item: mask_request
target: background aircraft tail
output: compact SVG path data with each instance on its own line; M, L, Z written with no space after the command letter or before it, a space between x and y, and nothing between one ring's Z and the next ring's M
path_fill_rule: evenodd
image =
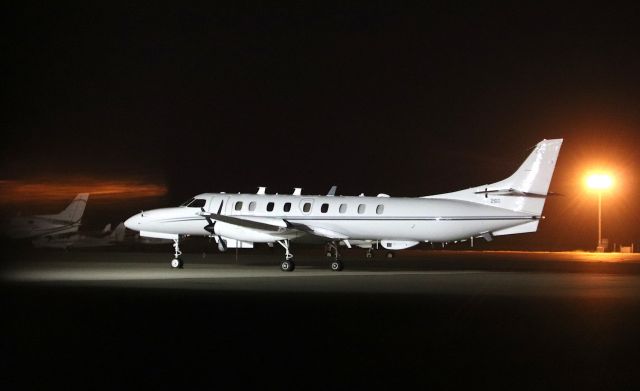
M89 193L79 193L74 199L64 210L56 215L49 216L58 220L70 222L78 222L81 218L83 214L89 197Z
M126 230L125 226L123 222L120 222L116 227L109 235L109 237L110 241L115 242L120 242L124 241Z
M533 215L540 216L542 212L563 139L555 139L551 140L543 140L537 144L531 153L518 169L507 179L494 183L480 186L456 192L432 196L428 198L440 198L461 200L489 205L515 211L529 213ZM532 232L537 228L537 220L526 231L508 232L509 233Z

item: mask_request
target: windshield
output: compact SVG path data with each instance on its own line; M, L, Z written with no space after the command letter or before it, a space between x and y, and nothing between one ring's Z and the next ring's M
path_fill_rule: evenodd
M206 202L206 200L204 199L196 199L188 205L188 207L193 208L200 208L205 206Z
M186 201L179 205L182 207L185 207L191 203L193 200L194 202L194 198L190 198L190 199Z

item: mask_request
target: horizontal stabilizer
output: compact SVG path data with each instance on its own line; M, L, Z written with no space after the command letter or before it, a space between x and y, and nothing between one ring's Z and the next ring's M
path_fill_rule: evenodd
M542 194L532 193L520 191L512 188L510 189L497 190L487 189L475 192L475 194L484 194L486 198L490 195L511 196L525 197L540 198L545 198L549 195Z

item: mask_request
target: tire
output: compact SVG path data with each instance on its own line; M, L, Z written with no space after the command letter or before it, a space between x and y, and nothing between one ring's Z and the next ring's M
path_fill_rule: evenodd
M174 258L171 262L170 265L172 269L181 269L183 266L183 262L182 260L178 258Z
M366 258L368 259L372 259L373 257L373 253L369 252L366 253Z
M343 266L342 263L338 260L334 260L336 261L331 262L330 267L332 271L341 271L343 270Z
M292 272L294 269L295 271L295 265L293 261L289 260L286 260L281 262L281 270L285 272Z

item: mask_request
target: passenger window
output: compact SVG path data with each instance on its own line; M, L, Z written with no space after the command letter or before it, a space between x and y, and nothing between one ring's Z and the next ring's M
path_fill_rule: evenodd
M242 210L243 202L241 201L239 201L235 203L235 209L236 211L240 211Z
M384 210L384 205L380 204L382 205L378 205L376 209L376 214L380 215L383 214Z
M290 202L286 202L288 203L285 203L283 208L284 212L290 212L291 207L291 203Z
M311 209L311 203L308 203L308 202L303 205L303 212L308 213Z
M358 207L358 214L363 214L365 212L366 206L365 204L360 204Z
M196 199L187 206L189 207L196 208L200 208L205 206L206 202L206 200L204 199Z
M274 207L274 202L269 202L267 205L266 210L269 212L273 211Z
M347 208L347 204L341 204L339 208L339 213L343 214L346 213Z
M255 211L256 207L256 203L257 202L254 201L250 202L249 207L249 211Z
M327 203L325 203L321 205L321 213L327 213L329 206L329 204Z

